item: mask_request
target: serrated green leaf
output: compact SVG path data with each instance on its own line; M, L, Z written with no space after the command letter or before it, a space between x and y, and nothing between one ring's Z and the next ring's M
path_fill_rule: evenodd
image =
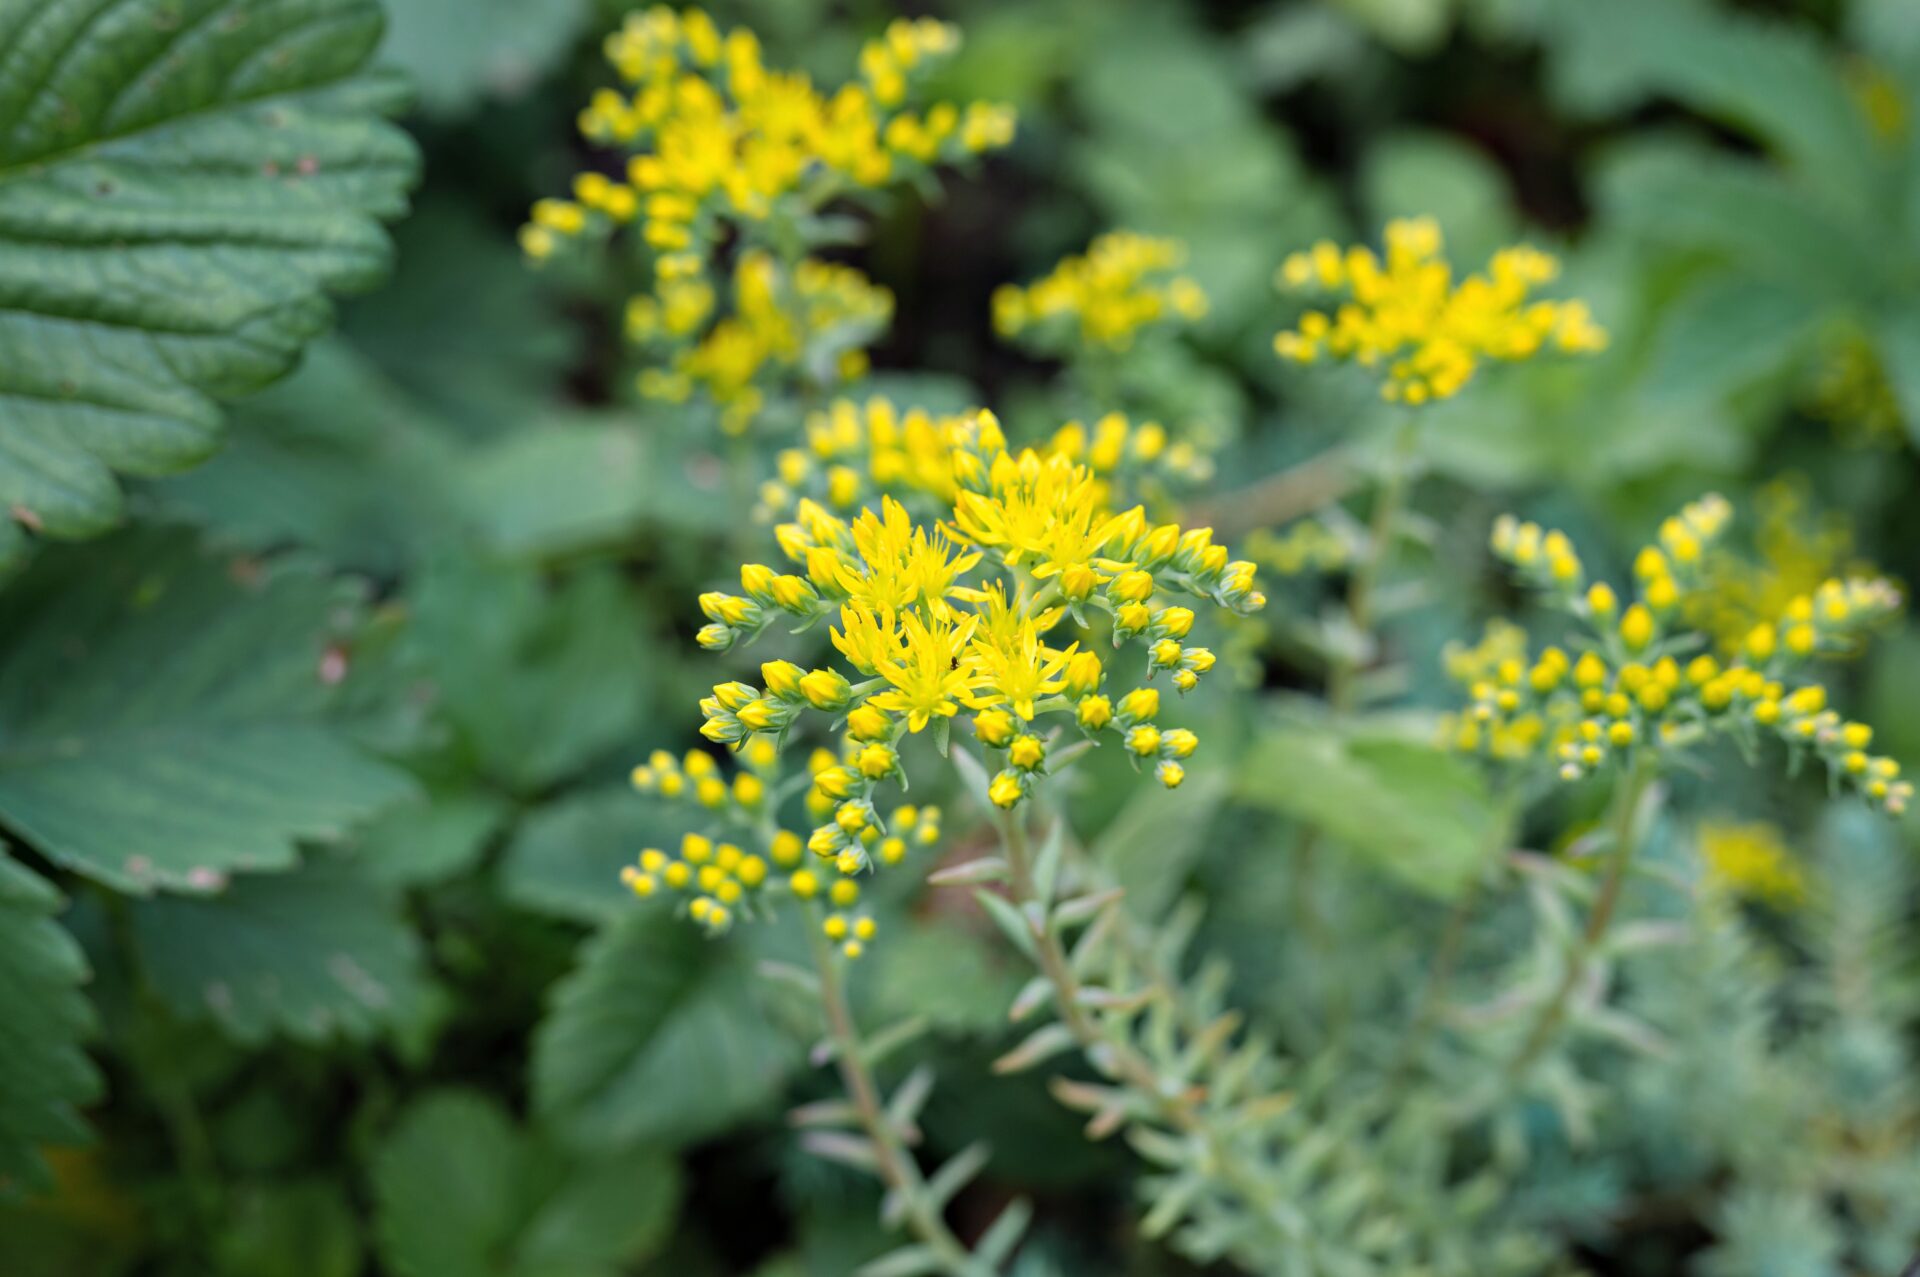
M121 891L210 890L227 871L285 868L296 862L295 840L339 838L355 823L413 790L407 776L357 750L324 717L339 682L352 680L351 637L357 601L320 574L295 565L236 564L200 554L188 535L145 531L89 547L50 550L0 598L0 819L51 859Z
M410 645L438 688L443 708L488 777L515 791L537 791L574 772L634 735L648 707L646 619L636 594L611 570L586 570L550 583L533 570L452 558L432 566L419 590Z
M1602 171L1600 186L1604 209L1622 226L1657 244L1718 255L1755 277L1770 280L1814 298L1843 302L1869 300L1894 281L1885 268L1885 248L1877 233L1844 216L1759 162L1695 148L1657 144L1632 147Z
M383 118L402 101L397 80L360 73L382 30L375 0L53 0L0 6L0 403L0 501L18 523L65 539L95 535L116 523L123 505L115 474L154 475L178 471L204 458L217 442L222 416L215 399L254 389L286 371L303 345L331 321L327 294L369 287L383 274L391 251L379 222L399 216L417 168L415 147Z
M471 868L479 859L487 843L509 815L509 805L499 797L477 789L431 795L426 801L397 803L370 821L363 829L355 850L356 871L374 882L416 886L441 881Z
M82 950L53 918L63 901L54 887L0 849L0 1199L49 1187L51 1182L38 1150L43 1146L79 1144L89 1135L75 1108L99 1097L102 1078L80 1046L95 1026L93 1013L80 988L90 975Z
M533 1042L533 1089L536 1111L571 1143L581 1147L620 1147L642 1142L665 1143L695 1140L774 1100L796 1058L795 1046L756 1008L742 963L725 945L708 940L661 908L637 908L584 944L576 970L558 985Z
M228 447L195 471L154 483L148 491L161 509L203 527L218 543L256 552L293 545L317 550L331 563L386 574L398 572L461 527L462 511L445 483L422 482L422 476L445 474L461 463L465 441L394 386L370 360L336 337L316 341L296 373L235 407Z
M627 915L634 908L632 895L618 882L621 868L634 862L643 846L672 847L692 827L687 810L623 787L571 793L532 812L517 829L500 864L502 891L513 903L541 913L587 923L611 922Z
M1787 366L1792 354L1811 336L1821 318L1819 305L1797 291L1738 273L1705 278L1673 301L1659 321L1642 390L1650 398L1670 402L1696 403L1716 399L1738 390L1756 378Z
M1441 898L1456 897L1506 845L1507 819L1488 794L1480 773L1466 760L1430 747L1398 739L1347 739L1326 725L1289 721L1276 724L1262 735L1236 779L1241 800L1282 813L1319 828L1341 845L1418 891Z
M456 480L470 520L493 551L514 557L554 557L612 543L633 533L647 512L650 485L646 445L632 424L620 425L589 421L514 434L470 459Z
M198 898L162 896L136 902L131 910L137 954L154 989L183 1017L208 1016L236 1041L254 1044L277 1032L304 1041L367 1037L393 1020L418 993L418 945L396 899L345 865L320 862L288 874L241 876L217 896Z
M1829 201L1864 211L1876 200L1877 144L1857 96L1812 28L1740 17L1710 5L1661 0L1614 0L1598 5L1575 0L1557 5L1556 49L1563 91L1586 104L1621 107L1640 94L1671 95L1704 114L1747 130L1774 149Z
M676 1165L658 1150L640 1149L614 1157L570 1158L538 1135L522 1132L493 1100L465 1092L438 1092L413 1103L376 1153L372 1174L381 1255L393 1277L617 1277L668 1240L680 1191Z

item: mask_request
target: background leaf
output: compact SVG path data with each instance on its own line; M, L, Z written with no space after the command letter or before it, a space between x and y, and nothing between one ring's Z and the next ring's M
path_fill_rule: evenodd
M204 898L158 897L136 903L132 912L133 934L140 961L155 990L184 1017L209 1016L236 1041L256 1044L276 1032L308 1042L367 1037L389 1022L420 994L418 945L397 900L344 864L320 861L288 874L242 876L218 895Z
M52 1183L39 1151L42 1146L84 1143L89 1134L75 1108L96 1099L102 1090L101 1077L79 1044L94 1030L94 1014L79 988L90 976L82 950L52 917L63 904L59 893L47 882L0 848L0 1200Z
M191 536L167 531L124 536L98 545L46 553L0 600L0 818L51 859L123 891L210 890L230 870L285 868L295 863L295 839L339 838L352 824L412 790L406 776L359 751L325 720L334 685L350 676L354 599L310 567L223 562L198 553Z
M580 1147L619 1147L641 1142L683 1142L708 1134L773 1100L794 1060L794 1045L756 1009L740 957L656 909L630 906L630 913L584 944L576 970L559 984L534 1038L533 1087L536 1110L569 1142Z
M1284 720L1262 735L1238 774L1237 792L1243 801L1283 813L1322 829L1334 840L1411 888L1442 899L1459 895L1491 858L1505 850L1506 820L1488 796L1481 775L1468 759L1423 745L1393 738L1347 739L1328 727Z
M412 142L380 118L401 100L395 80L360 73L382 30L379 6L368 0L55 0L0 7L0 404L0 501L20 524L65 538L98 534L118 520L122 503L113 472L147 475L175 472L204 458L215 445L222 415L214 402L277 378L332 317L326 294L371 286L386 269L390 247L378 222L400 215L418 163ZM0 541L0 555L20 544L16 530Z
M646 1149L614 1158L567 1160L537 1138L522 1133L495 1102L468 1092L438 1092L416 1101L381 1145L372 1168L381 1252L396 1277L613 1277L666 1240L680 1190L672 1162Z

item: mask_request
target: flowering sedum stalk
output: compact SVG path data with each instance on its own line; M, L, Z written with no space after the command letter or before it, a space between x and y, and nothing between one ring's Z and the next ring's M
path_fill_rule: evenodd
M924 179L939 165L1007 146L1015 128L1011 108L983 102L916 104L926 74L959 48L958 29L931 19L898 19L859 52L859 79L825 92L803 74L767 68L756 36L744 27L723 31L703 10L657 7L631 14L605 50L624 87L598 90L578 120L587 140L625 153L613 170L590 169L574 178L572 198L538 200L519 236L524 252L536 261L580 256L618 241L632 250L647 272L648 287L628 303L626 333L649 359L636 385L642 396L678 404L703 395L726 433L741 434L759 417L771 392L801 375L811 384L833 386L865 372L865 347L890 319L893 298L855 270L810 256L810 249L843 236L822 214L836 198Z
M768 521L792 515L803 497L840 516L853 512L888 494L914 514L937 521L953 505L959 494L954 455L968 446L976 429L971 413L936 417L916 407L901 411L888 398L876 397L860 402L842 399L808 417L803 446L784 450L777 456L777 477L762 484L756 516ZM1138 494L1158 483L1197 482L1211 475L1211 460L1190 443L1170 441L1167 430L1155 421L1134 423L1118 412L1102 415L1090 428L1077 420L1062 426L1037 452L1044 458L1059 456L1086 467L1096 479L1096 495L1110 505L1118 493Z
M1064 353L1083 348L1119 353L1130 348L1138 331L1163 322L1191 322L1205 317L1209 303L1203 290L1191 277L1178 273L1185 260L1185 246L1173 240L1114 230L1095 239L1084 255L1065 258L1046 276L1027 287L1003 284L993 295L994 329L1002 336L1047 352Z
M1708 495L1662 525L1657 543L1643 548L1634 562L1639 596L1628 604L1605 582L1588 583L1580 558L1566 535L1507 517L1495 524L1492 550L1576 625L1568 646L1547 646L1534 658L1518 628L1501 626L1477 652L1453 654L1450 670L1467 681L1472 706L1445 726L1446 737L1459 749L1515 760L1548 756L1564 780L1576 781L1641 752L1662 764L1715 736L1733 736L1751 756L1768 739L1784 743L1795 767L1810 756L1878 807L1895 814L1904 811L1913 793L1894 760L1871 754L1872 728L1843 718L1828 705L1828 691L1806 673L1812 661L1853 653L1870 631L1901 607L1900 591L1882 577L1833 578L1789 601L1779 617L1751 626L1735 655L1724 662L1711 654L1709 637L1686 624L1688 598L1712 587L1701 566L1733 516L1730 504Z
M1191 690L1215 663L1211 650L1186 643L1196 618L1193 609L1165 598L1199 599L1242 614L1263 607L1250 562L1233 560L1206 530L1151 523L1140 506L1117 514L1102 503L1103 486L1090 469L1058 453L1011 452L990 412L968 418L949 457L954 492L943 521L918 522L890 495L849 522L805 498L775 536L797 573L749 563L741 571L742 594L704 594L701 645L719 651L756 637L782 615L804 627L832 617L831 641L847 667L806 670L780 660L762 666L762 685L723 682L702 704L707 738L738 748L766 738L783 745L809 713L824 713L845 729L841 760L814 775L815 805L826 818L808 840L809 849L848 875L871 868L864 835L880 821L874 797L882 784L903 779L898 751L902 737L937 724L944 743L949 720L968 709L979 740L1001 764L988 795L1002 809L1020 804L1046 776L1063 731L1092 744L1111 737L1169 788L1178 786L1198 742L1192 731L1161 724L1161 697L1150 681L1164 673L1177 693ZM1143 684L1121 693L1109 683L1108 664L1090 644L1097 622L1116 648L1143 648ZM1069 619L1079 636L1062 645L1054 632Z
M1327 240L1286 259L1279 274L1284 287L1344 293L1348 299L1331 314L1312 309L1274 340L1280 356L1305 364L1327 359L1384 368L1383 397L1415 406L1452 397L1465 387L1484 360L1524 361L1549 348L1572 354L1603 350L1607 339L1582 302L1529 301L1530 292L1557 277L1559 265L1552 256L1523 245L1496 252L1485 271L1455 282L1438 225L1428 217L1392 221L1386 229L1384 260L1364 245L1343 249Z

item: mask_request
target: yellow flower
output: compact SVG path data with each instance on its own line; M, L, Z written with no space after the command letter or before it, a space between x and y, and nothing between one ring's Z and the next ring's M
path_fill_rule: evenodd
M952 523L958 535L972 544L997 550L1010 566L1033 562L1035 575L1046 579L1068 566L1092 561L1123 524L1121 518L1102 510L1098 485L1091 471L1057 456L1045 458L1029 449L1016 458L1002 451L991 463L986 492L963 491L958 494Z
M978 680L976 674L961 662L977 623L977 618L923 617L915 611L904 615L891 653L876 660L873 670L890 684L890 689L870 698L869 703L881 709L906 715L910 732L923 730L933 717L952 717L963 699L971 703L970 695Z

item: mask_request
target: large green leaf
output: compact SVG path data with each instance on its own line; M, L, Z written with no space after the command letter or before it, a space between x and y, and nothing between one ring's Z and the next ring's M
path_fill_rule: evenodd
M204 527L217 542L256 552L293 545L317 550L331 563L386 574L401 570L460 528L460 509L448 483L433 481L457 467L466 442L390 382L379 367L339 338L322 338L308 352L299 371L236 407L228 446L203 467L152 485L150 495L164 510Z
M51 1182L37 1150L44 1145L84 1143L88 1132L74 1108L98 1097L102 1079L79 1045L95 1024L91 1009L79 988L90 973L80 948L52 916L62 906L59 892L0 848L0 1200L21 1191L45 1189Z
M207 456L222 424L216 399L254 388L285 372L303 345L331 321L328 293L369 287L385 272L390 248L379 221L400 215L418 163L411 140L380 117L400 103L396 80L360 74L382 31L375 0L5 0L0 5L0 505L11 509L0 552L19 547L19 524L65 538L98 534L118 520L122 503L114 473L149 475L175 472Z
M518 430L563 399L567 375L581 360L581 326L565 314L566 291L556 272L531 271L513 239L477 200L429 195L394 234L399 254L393 278L375 295L352 302L342 309L341 332L380 367L403 393L469 437L492 437Z
M616 541L632 533L649 512L651 490L659 486L646 444L634 425L585 421L510 435L474 457L459 474L459 488L472 522L493 550L515 557L555 557Z
M200 555L186 535L170 532L122 536L94 546L49 551L0 598L0 820L55 861L121 890L212 890L231 870L286 868L295 863L297 838L331 839L413 787L403 774L361 752L326 721L326 709L340 682L351 682L354 600L323 575L294 566L235 563Z
M1285 814L1325 832L1334 841L1417 890L1443 899L1458 895L1506 845L1509 821L1487 793L1485 782L1469 760L1421 744L1393 738L1348 738L1329 725L1287 720L1264 732L1237 777L1242 800Z
M595 924L614 921L633 910L632 896L620 885L618 873L646 846L670 847L696 826L687 808L639 794L626 786L570 793L530 814L517 829L500 866L502 889L508 899L524 908L567 919Z
M1601 171L1601 203L1618 223L1657 244L1715 254L1743 267L1748 273L1833 302L1859 302L1898 284L1898 276L1888 271L1884 238L1861 221L1843 215L1758 161L1658 143L1627 147Z
M1556 0L1557 30L1553 41L1563 93L1582 105L1617 109L1648 93L1674 97L1701 113L1746 130L1769 145L1825 199L1858 212L1871 212L1878 197L1875 181L1881 162L1871 127L1839 64L1812 28L1740 18L1711 5L1668 0Z
M1658 401L1685 403L1708 401L1737 390L1757 378L1789 369L1791 357L1813 333L1822 316L1820 307L1799 292L1736 273L1713 275L1696 283L1673 302L1659 323L1643 386L1644 394Z
M254 1044L277 1032L305 1041L366 1037L393 1020L419 995L419 952L414 935L394 896L343 864L319 862L291 874L241 876L217 896L202 898L162 896L134 903L133 936L142 967L156 991L184 1016L209 1016L233 1039Z
M357 870L377 882L411 885L438 882L472 867L484 852L487 842L508 816L508 803L485 790L469 789L433 794L427 802L399 802L380 814L366 825L356 848Z
M536 1110L570 1141L582 1147L622 1147L637 1143L687 1141L709 1134L772 1101L796 1056L791 1040L774 1028L756 1005L743 964L727 944L708 940L661 909L632 906L628 915L585 943L578 968L558 986L534 1041L533 1086Z
M590 569L549 585L537 572L466 559L435 564L420 588L413 641L421 665L432 673L446 712L487 775L516 790L536 791L574 772L632 736L641 721L648 702L646 625L636 597L614 571Z
M425 109L437 115L453 116L468 112L488 97L511 97L529 90L565 54L580 33L589 9L583 0L404 0L394 6L383 55L411 73Z
M612 1158L567 1159L540 1139L522 1132L493 1101L467 1092L442 1092L420 1099L404 1114L375 1157L372 1176L381 1252L393 1277L610 1277L624 1271L668 1240L679 1194L677 1167L660 1153L644 1149Z

